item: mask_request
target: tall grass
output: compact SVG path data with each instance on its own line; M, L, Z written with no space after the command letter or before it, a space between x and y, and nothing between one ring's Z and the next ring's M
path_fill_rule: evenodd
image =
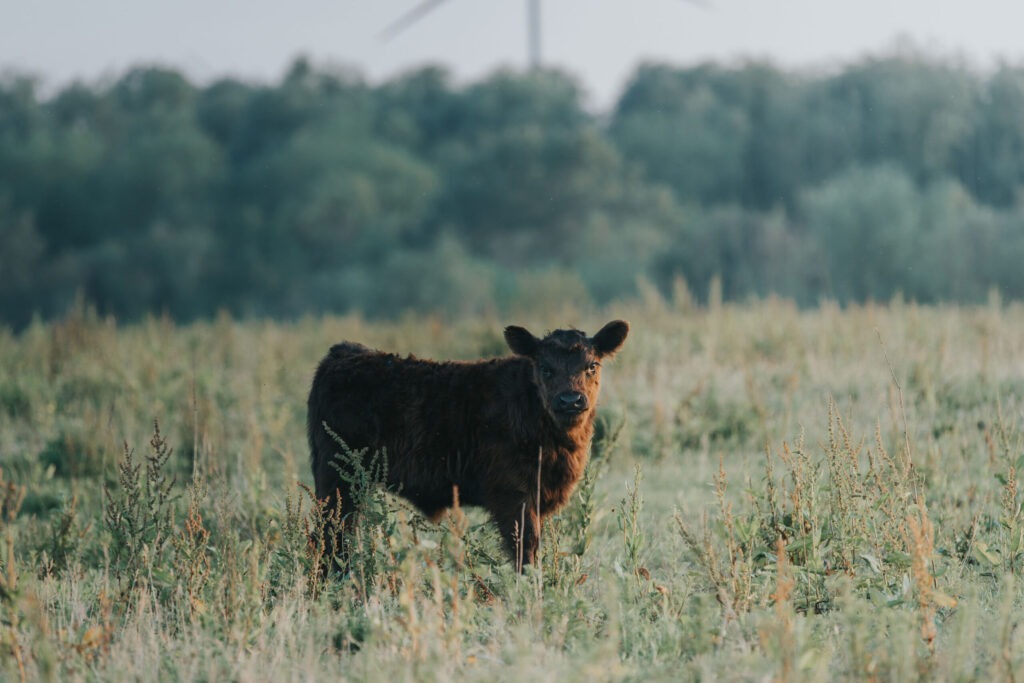
M1022 679L1024 651L1017 618L1023 600L1024 536L1020 483L1024 460L1024 308L995 302L980 308L922 308L907 303L799 311L785 301L695 309L685 296L666 302L652 293L639 303L568 319L516 320L537 328L574 324L591 331L612 315L631 319L634 334L605 374L594 457L570 505L543 528L538 566L519 576L505 556L494 528L479 510L456 507L437 525L426 522L401 500L365 485L363 514L350 539L347 575L323 575L324 535L332 523L310 492L304 429L305 396L313 367L329 345L343 338L427 357L472 358L501 352L500 321L467 319L450 325L428 318L369 324L357 317L311 319L292 324L218 320L181 327L159 317L125 328L83 309L64 321L0 336L0 457L0 677L9 680L680 680L817 680Z

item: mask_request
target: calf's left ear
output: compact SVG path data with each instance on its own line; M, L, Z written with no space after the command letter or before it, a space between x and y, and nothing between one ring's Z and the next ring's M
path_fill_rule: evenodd
M598 355L602 357L608 356L614 354L621 346L624 342L629 332L629 325L627 321L617 320L608 323L597 333L593 336L592 341L595 350Z

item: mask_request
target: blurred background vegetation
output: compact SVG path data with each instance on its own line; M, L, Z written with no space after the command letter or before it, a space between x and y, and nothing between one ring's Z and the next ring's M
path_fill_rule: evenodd
M427 67L375 86L353 72L297 60L273 86L228 79L199 87L171 68L137 68L112 81L73 85L49 94L32 77L7 75L0 85L0 323L19 329L34 319L62 315L77 299L124 320L161 312L183 321L229 311L231 315L293 317L310 313L359 311L370 317L393 317L409 310L455 316L506 311L548 300L601 304L653 290L738 300L775 294L809 306L827 298L842 303L905 297L921 302L976 302L997 287L1006 298L1024 297L1024 67L1006 66L983 74L957 61L901 51L827 72L789 72L765 63L676 67L650 63L637 69L611 112L589 112L579 82L561 71L498 72L479 82L459 84L441 68Z

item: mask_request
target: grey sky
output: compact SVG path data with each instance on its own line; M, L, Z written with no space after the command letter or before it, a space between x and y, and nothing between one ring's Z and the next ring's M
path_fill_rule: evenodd
M78 78L89 81L117 75L132 64L157 63L178 67L202 83L227 74L269 82L278 78L295 55L306 54L315 61L352 65L375 82L427 62L447 64L460 81L474 80L502 65L522 67L526 59L525 0L449 0L411 28L387 43L378 39L381 30L420 0L181 0L158 2L147 0L0 0L0 68L15 68L42 76L48 90ZM943 55L960 55L982 69L1002 61L1024 64L1024 3L1017 0L700 0L543 0L543 53L545 63L566 69L580 78L596 108L608 107L637 63L649 59L687 65L704 59L733 60L746 57L767 57L786 67L828 68L892 48L899 39Z

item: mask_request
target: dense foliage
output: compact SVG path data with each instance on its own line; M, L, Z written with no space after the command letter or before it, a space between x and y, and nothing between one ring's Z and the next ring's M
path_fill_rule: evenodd
M606 302L652 284L667 293L682 279L703 299L716 275L726 300L776 293L806 304L829 298L843 302L888 299L898 292L919 301L979 301L994 286L1013 298L1024 294L1024 208L1019 191L1024 179L1024 67L1005 66L982 75L961 64L909 52L854 63L835 73L792 73L759 62L734 66L640 66L607 118L587 112L579 84L560 71L502 72L463 87L438 68L425 68L374 87L356 74L296 61L279 84L261 85L230 79L199 87L169 68L138 68L109 83L75 84L45 98L32 78L9 76L0 82L0 320L19 329L35 315L58 316L79 296L124 319L155 310L183 319L209 316L222 309L241 315L297 316L309 312L360 310L371 316L391 316L409 309L455 314L512 308L552 297Z

